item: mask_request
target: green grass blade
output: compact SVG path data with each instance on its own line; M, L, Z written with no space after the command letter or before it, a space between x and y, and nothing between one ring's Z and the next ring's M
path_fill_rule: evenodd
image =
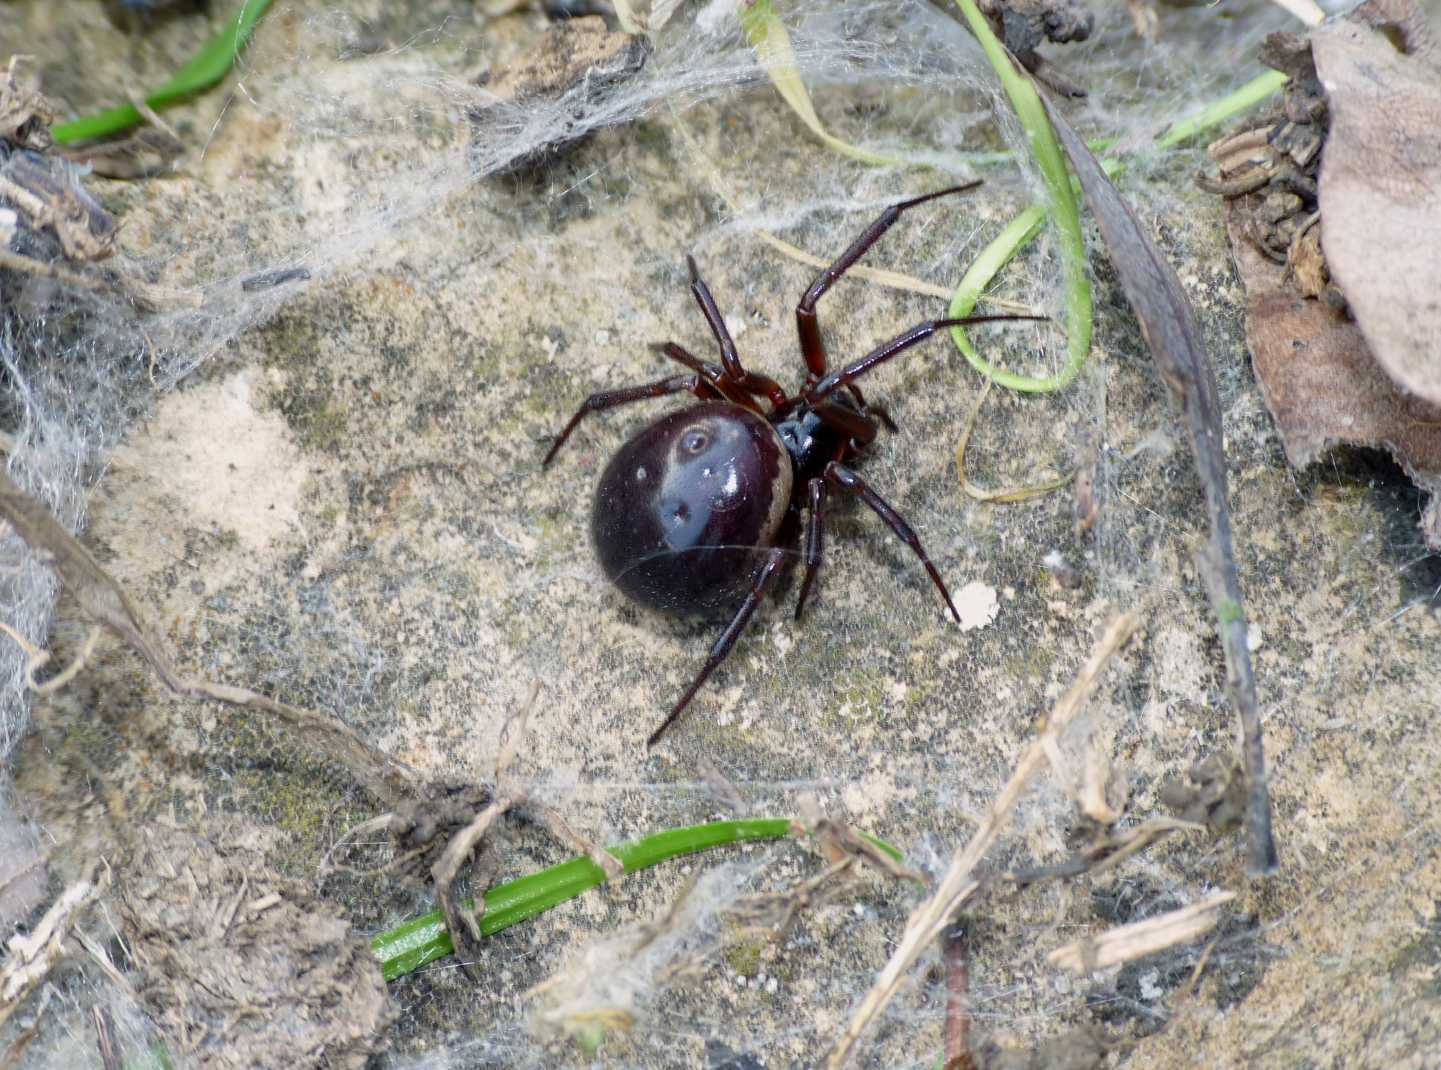
M951 328L952 338L967 360L980 372L1018 391L1047 392L1062 389L1074 379L1090 354L1092 330L1092 306L1083 235L1080 228L1078 205L1063 155L1041 101L1029 78L1016 70L1009 56L972 0L956 0L964 18L986 54L1026 132L1030 149L1045 183L1050 217L1056 225L1066 280L1067 360L1060 372L1046 379L1022 376L997 369L978 354L962 327ZM982 288L1011 255L1039 232L1047 213L1034 207L1012 223L1005 233L1014 250L1005 256L1003 247L989 248L981 255L990 276L973 267L962 281L948 315L954 319L969 315Z
M587 857L580 857L492 888L484 894L485 912L480 921L481 932L487 936L529 918L606 881L605 871ZM669 830L635 841L608 848L630 873L670 859L724 845L785 837L798 827L788 817L717 822ZM439 910L415 918L372 939L372 946L387 982L452 953L453 946ZM873 840L894 856L900 857L894 848Z
M972 313L982 293L1004 266L1042 230L1046 217L1046 208L1034 204L1015 218L982 252L959 283L947 315L958 319ZM1253 107L1279 90L1288 79L1277 71L1267 71L1194 115L1173 124L1154 144L1157 149L1169 149L1206 131ZM1023 393L1057 389L1063 375L1044 379L1035 379L996 368L982 358L962 330L952 331L953 340L968 362L1003 386ZM1109 177L1124 171L1125 161L1113 157L1102 159L1101 165Z
M233 65L237 54L247 43L256 24L269 5L270 0L245 0L221 32L216 35L164 85L145 98L146 106L157 110L214 85L223 79ZM58 144L106 137L139 124L143 117L134 105L128 104L55 126L51 133Z
M863 162L882 165L904 165L905 161L856 147L830 134L822 125L799 73L789 34L770 0L755 0L748 4L742 3L740 13L741 25L752 47L777 91L811 132L832 150Z

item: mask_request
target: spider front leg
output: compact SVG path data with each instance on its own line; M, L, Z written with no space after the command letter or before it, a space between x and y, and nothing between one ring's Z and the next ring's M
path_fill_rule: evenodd
M683 392L690 392L702 400L711 400L719 396L718 392L707 383L702 373L679 375L647 384L631 387L599 392L588 397L566 425L542 461L542 467L548 466L584 416L592 412L600 411L632 402Z
M874 349L870 353L823 377L806 387L802 392L807 404L819 405L839 388L851 386L853 380L876 366L913 347L943 329L992 322L1046 320L1045 316L1021 314L971 315L970 316L922 322Z
M723 370L714 365L703 362L683 347L672 341L655 345L658 352L698 373L719 396L758 413L762 411L752 396L741 387L729 381Z
M819 379L827 374L828 367L827 356L820 329L816 307L820 299L897 221L906 210L947 195L968 191L981 185L978 180L924 195L889 206L834 262L817 276L796 307L796 319L800 345L811 379ZM864 409L865 403L852 387L853 396Z
M775 409L785 405L787 400L785 392L776 381L758 373L747 372L742 365L737 350L715 301L699 272L693 256L687 256L691 291L718 344L726 377L730 382L752 394L767 398Z
M654 747L687 706L704 683L729 654L778 576L785 560L786 551L779 547L772 547L754 576L751 590L725 630L715 643L700 672L663 721L647 740L647 748Z
M835 461L826 466L823 474L826 482L859 498L887 524L893 533L910 547L926 570L959 625L961 618L938 571L927 555L918 537L901 515L867 484L859 474ZM817 565L819 562L819 535L817 535Z

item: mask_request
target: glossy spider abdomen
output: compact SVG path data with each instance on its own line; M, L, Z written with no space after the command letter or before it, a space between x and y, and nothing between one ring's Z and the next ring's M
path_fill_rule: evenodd
M608 578L627 596L650 607L675 615L707 613L734 605L750 586L759 556L777 540L791 503L793 487L792 459L771 424L763 416L729 402L707 402L673 413L640 431L618 450L599 480L592 516L592 536L599 561Z

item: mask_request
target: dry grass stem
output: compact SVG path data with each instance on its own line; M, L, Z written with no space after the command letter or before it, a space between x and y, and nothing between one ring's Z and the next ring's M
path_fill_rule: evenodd
M27 687L38 696L47 696L63 688L82 670L92 656L101 631L98 626L92 626L80 653L72 663L53 677L43 683L37 682L35 674L52 660L51 653L32 644L10 625L0 620L0 629L19 645L29 659L25 667L25 676Z
M494 822L511 808L516 800L502 797L493 802L478 814L468 825L451 838L441 856L432 869L432 875L441 905L454 940L459 941L461 934L451 919L460 919L474 942L478 943L483 938L477 922L484 911L484 900L482 895L475 896L475 910L467 909L454 895L454 884L459 871Z
M784 937L796 917L820 901L823 895L835 888L837 880L854 868L857 856L848 856L831 863L818 874L785 891L748 896L737 902L734 913L738 931L745 936L756 936L778 941Z
M86 289L95 290L100 289L104 283L101 279L81 274L65 267L31 258L5 249L0 249L0 268L6 268L41 277L52 278L65 283Z
M963 491L971 498L981 501L1003 503L1013 503L1044 495L1067 485L1075 477L1073 472L1030 487L1016 488L988 489L980 487L970 481L966 473L965 456L978 414L992 387L994 381L988 377L965 421L955 452L957 468Z
M119 1043L115 1035L115 1023L109 1010L103 1006L97 1005L91 1008L92 1021L96 1030L97 1046L103 1070L122 1070L124 1064Z
M1061 732L1079 712L1097 683L1106 664L1132 634L1140 619L1134 611L1121 615L1110 624L1070 688L1055 705L1041 738L1031 744L968 844L959 851L931 897L913 911L899 945L834 1046L826 1063L833 1070L844 1067L865 1029L891 1001L911 967L931 943L936 940L983 883L974 871L993 844L1029 783L1047 763L1047 742Z
M857 857L879 871L893 878L923 885L927 883L926 875L907 866L878 847L874 843L853 831L848 825L829 818L821 818L813 822L811 831L830 861L839 861L847 857Z
M1079 974L1086 974L1141 958L1175 945L1190 942L1214 927L1219 920L1220 908L1236 898L1235 892L1221 892L1195 904L1146 920L1118 927L1094 937L1073 942L1056 949L1047 956L1051 964Z
M847 270L845 278L862 280L900 291L935 297L949 302L954 295L954 288L937 285L902 273L855 264ZM675 116L676 128L700 171L707 180L713 192L727 207L733 215L739 217L744 210L718 169L701 148L679 116ZM833 258L824 258L806 251L764 230L755 230L755 236L785 257L820 271L832 266ZM1036 310L1024 303L983 295L980 300L989 308L1026 315L1037 315Z

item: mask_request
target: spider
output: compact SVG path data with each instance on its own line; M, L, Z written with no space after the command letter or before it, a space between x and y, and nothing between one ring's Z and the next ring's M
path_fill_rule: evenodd
M744 367L712 295L689 256L690 289L719 347L721 365L704 362L673 341L655 348L690 371L646 384L604 391L589 396L555 439L541 465L548 466L585 415L638 401L689 391L700 403L659 418L620 447L600 477L592 514L592 539L604 573L627 597L674 616L713 613L738 605L696 677L646 742L654 747L729 653L784 568L801 533L800 513L808 512L803 537L805 571L794 615L799 620L822 562L825 514L831 493L840 492L860 499L913 551L958 623L960 616L939 573L905 519L850 466L872 443L881 427L897 430L884 409L868 405L853 380L945 328L992 321L1045 319L1027 315L981 315L921 322L838 370L830 372L816 309L819 300L910 208L979 186L974 181L890 205L811 285L795 308L800 347L807 371L801 390L790 395L774 380Z

